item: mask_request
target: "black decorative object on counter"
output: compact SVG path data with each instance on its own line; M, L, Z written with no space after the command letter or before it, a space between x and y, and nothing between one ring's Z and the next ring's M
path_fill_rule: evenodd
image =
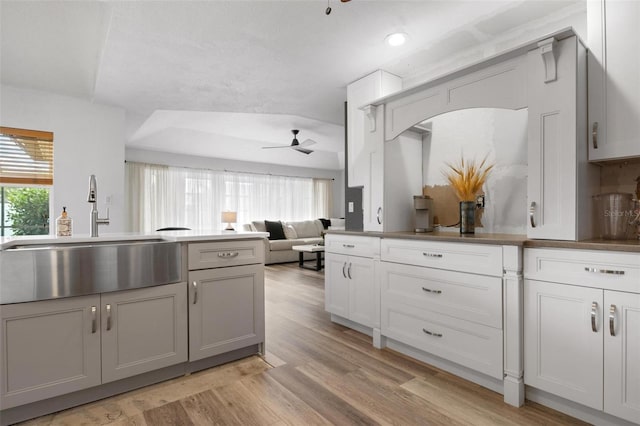
M475 221L476 201L460 201L460 234L475 234Z

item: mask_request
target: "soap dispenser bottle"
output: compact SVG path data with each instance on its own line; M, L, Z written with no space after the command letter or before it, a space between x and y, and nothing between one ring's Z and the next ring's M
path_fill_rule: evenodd
M70 237L72 234L72 219L68 215L66 211L66 207L63 207L63 212L62 210L61 216L58 217L56 221L56 233L58 237Z

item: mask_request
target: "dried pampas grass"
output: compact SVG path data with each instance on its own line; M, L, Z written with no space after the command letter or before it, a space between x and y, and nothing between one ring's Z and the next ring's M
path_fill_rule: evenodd
M487 156L477 165L475 159L472 161L465 161L463 156L458 164L445 163L448 169L442 172L444 176L453 188L460 201L475 201L476 195L481 189L494 165L486 165Z

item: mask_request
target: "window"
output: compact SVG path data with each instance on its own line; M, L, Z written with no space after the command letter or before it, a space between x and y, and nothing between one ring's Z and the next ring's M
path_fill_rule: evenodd
M127 206L130 230L146 232L169 226L183 226L195 229L222 229L226 224L220 223L221 211L237 211L237 229L241 229L240 225L255 220L300 220L331 216L331 180L307 178L193 169L126 162Z
M40 131L4 127L0 127L0 236L23 235L41 235L49 233L49 191L53 183L53 133Z

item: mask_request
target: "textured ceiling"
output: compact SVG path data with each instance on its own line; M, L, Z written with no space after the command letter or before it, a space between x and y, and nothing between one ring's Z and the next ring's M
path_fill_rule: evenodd
M381 67L414 82L436 63L456 53L491 41L494 37L526 23L585 3L580 0L475 1L471 0L376 1L354 0L345 4L332 0L333 13L325 16L325 0L264 1L2 1L1 83L82 97L125 108L135 125L128 136L128 146L169 151L170 144L181 143L185 153L291 164L283 155L266 156L260 145L291 143L290 128L301 128L301 141L308 137L317 140L316 153L306 157L294 152L303 167L343 168L343 108L347 84ZM411 36L406 46L393 49L384 44L385 35L402 30ZM239 154L228 147L232 145L244 147Z

